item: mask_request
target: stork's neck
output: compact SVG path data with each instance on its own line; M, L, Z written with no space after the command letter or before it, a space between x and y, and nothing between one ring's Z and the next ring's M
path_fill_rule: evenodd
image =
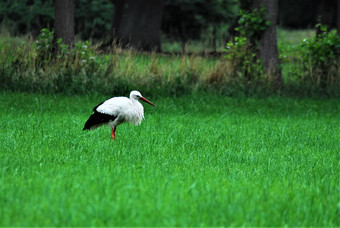
M135 114L137 118L139 123L140 123L140 121L143 117L144 110L143 106L139 101L138 99L131 99L132 104L134 109L135 109L134 116Z
M130 100L131 100L133 104L140 103L137 99L131 97Z

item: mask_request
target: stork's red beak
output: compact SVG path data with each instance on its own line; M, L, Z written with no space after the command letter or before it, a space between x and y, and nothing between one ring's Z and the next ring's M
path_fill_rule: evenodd
M155 105L145 98L144 97L140 97L140 101L141 100L155 107L157 107Z

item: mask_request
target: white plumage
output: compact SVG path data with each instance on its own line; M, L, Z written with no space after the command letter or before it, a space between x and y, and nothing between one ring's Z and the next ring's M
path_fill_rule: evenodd
M126 122L131 123L136 125L140 124L144 116L144 109L142 105L139 101L139 99L151 105L156 106L142 96L140 92L136 91L131 91L130 98L124 97L116 97L109 99L98 105L93 109L94 112L89 118L86 122L83 130L93 130L104 125L106 125L112 129L111 137L114 139L116 138L116 127L120 124Z

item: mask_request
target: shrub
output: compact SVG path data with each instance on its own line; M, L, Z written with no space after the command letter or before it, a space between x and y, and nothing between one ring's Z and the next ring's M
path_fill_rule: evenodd
M321 33L312 38L303 40L300 45L300 49L301 53L300 62L301 66L300 79L303 83L307 84L307 87L320 90L321 92L328 93L332 93L338 90L340 85L340 70L339 66L340 56L340 37L335 30L329 31L326 26L319 24L317 26L321 31Z
M249 91L260 87L259 83L265 81L264 77L263 64L257 54L258 52L258 39L263 31L269 26L270 22L266 18L266 11L263 6L260 10L256 9L250 12L242 10L240 10L238 24L240 25L235 29L240 34L232 39L234 40L227 42L225 50L226 54L225 57L229 62L229 68L227 76L234 86L242 87L247 94Z
M36 43L35 41L36 47L35 46L36 52L36 59L39 61L36 61L40 63L41 61L45 63L51 58L54 52L55 47L54 40L54 32L46 28L43 28L37 38ZM59 39L58 42L59 45L61 43L61 39Z
M254 9L250 12L245 10L240 10L239 13L239 18L238 22L239 26L234 29L239 32L241 37L247 37L248 41L249 40L254 38L257 39L261 36L262 32L266 30L270 24L270 21L266 20L267 17L266 8L262 6L260 10L256 9Z
M226 59L230 61L230 76L233 78L240 78L244 82L250 82L254 80L263 74L263 66L260 60L256 55L255 48L251 45L246 37L241 36L234 38L234 42L228 42L226 46L226 56L225 54Z

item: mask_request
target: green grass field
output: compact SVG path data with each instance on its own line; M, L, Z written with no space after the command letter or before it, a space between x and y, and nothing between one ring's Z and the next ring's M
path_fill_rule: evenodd
M337 99L321 100L282 98L278 97L261 99L249 98L231 98L199 94L175 98L148 97L158 108L145 105L146 118L140 126L122 125L117 128L117 141L110 140L110 130L106 127L89 133L81 130L91 111L92 107L107 97L97 95L93 97L87 96L43 95L25 93L0 92L0 135L1 139L0 162L0 226L317 226L340 226L339 172L340 130L340 103Z

